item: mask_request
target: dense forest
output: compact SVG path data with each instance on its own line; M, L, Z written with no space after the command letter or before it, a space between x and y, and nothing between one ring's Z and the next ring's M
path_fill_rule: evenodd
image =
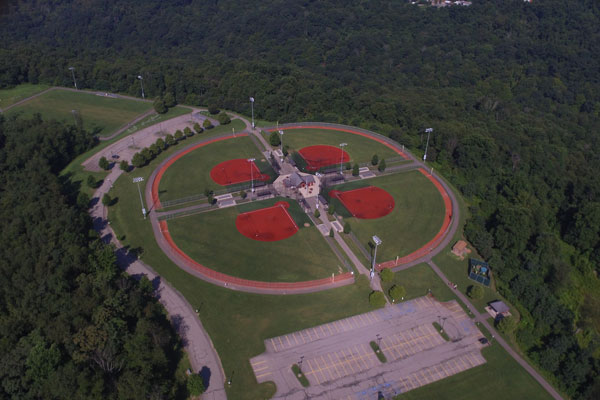
M87 211L89 199L68 182L58 177L58 173L76 155L89 148L94 142L91 135L74 127L35 118L31 120L6 120L0 115L0 238L0 384L0 399L162 399L175 398L178 387L174 372L181 355L181 346L162 307L153 296L152 283L146 279L138 283L118 268L113 248L104 245L93 230Z
M518 0L474 0L472 7L422 8L400 0L267 0L259 2L232 0L147 0L140 2L121 0L15 1L1 8L0 88L26 82L71 86L70 66L74 66L80 87L140 95L139 75L143 76L147 96L174 96L179 102L220 107L250 113L249 95L256 99L255 111L259 118L280 122L310 120L341 122L381 131L418 152L424 151L423 129L435 128L427 158L451 180L469 202L471 215L464 233L492 265L500 292L520 308L522 319L515 334L521 347L541 368L555 376L562 390L574 398L600 398L600 293L597 275L600 271L600 182L595 173L600 167L600 3L594 0L541 0L529 3Z

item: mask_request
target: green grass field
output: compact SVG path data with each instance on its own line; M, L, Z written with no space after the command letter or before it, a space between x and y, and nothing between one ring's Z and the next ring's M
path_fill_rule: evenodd
M460 305L460 301L452 291L435 273L428 265L423 263L412 267L405 270L399 271L394 274L394 280L391 282L382 282L382 287L387 296L390 288L394 285L403 286L406 290L405 300L408 300L424 296L430 291L434 295L437 300L442 301L457 300Z
M226 160L242 158L256 158L255 162L261 171L267 173L273 170L249 137L237 137L235 138L213 143L195 150L180 158L168 168L161 180L159 187L159 194L161 201L166 201L183 198L204 193L205 189L218 190L225 188L214 182L210 176L211 169L216 165ZM233 124L218 128L224 129L233 125Z
M233 207L169 220L169 230L176 244L192 258L208 267L233 276L254 280L290 282L325 278L339 272L339 268L345 270L341 262L331 250L315 226L303 227L306 217L296 202L288 200L292 216L301 228L297 233L287 239L271 242L255 241L241 234L235 226L235 219L239 213L249 211L247 206L252 205L254 209L268 207L284 198L276 198L248 204L241 207Z
M363 163L370 162L373 155L377 154L380 159L384 158L387 159L400 157L397 153L380 143L362 136L346 132L321 129L293 129L285 131L283 138L283 144L290 146L291 150L299 150L304 147L314 145L326 145L339 146L340 143L348 143L344 149L351 157L352 162ZM267 142L269 135L266 135Z
M0 89L0 109L4 109L9 106L28 97L32 96L50 87L47 85L21 84L9 89Z
M348 190L368 186L376 186L388 191L395 199L395 208L391 213L381 218L375 219L359 219L352 217L345 217L344 220L350 223L353 232L366 249L370 250L369 243L373 235L378 235L384 243L378 247L377 258L378 262L388 261L408 254L424 245L436 235L442 225L444 213L443 199L433 184L418 171L409 171L407 172L334 186L332 189L341 190ZM337 213L344 211L338 201L334 199L333 203Z
M85 129L96 132L100 136L108 135L146 111L151 110L152 104L145 102L99 96L86 92L75 92L64 90L53 90L9 110L6 114L20 113L27 117L39 112L44 119L53 119L70 123L74 123L75 115L79 114Z

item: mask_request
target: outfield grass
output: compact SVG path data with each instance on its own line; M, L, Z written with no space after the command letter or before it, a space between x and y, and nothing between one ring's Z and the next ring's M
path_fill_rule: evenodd
M386 159L400 157L396 152L380 143L362 136L346 132L321 129L290 129L285 131L283 138L283 144L290 146L291 150L300 150L301 148L313 145L330 145L338 147L340 143L348 143L344 150L350 155L352 163L363 163L370 162L374 154L377 154L380 160L384 158ZM268 142L270 133L265 136Z
M4 109L9 106L28 97L32 96L40 92L49 88L51 86L45 85L39 85L31 84L25 83L27 84L21 84L13 88L7 89L0 89L0 109Z
M253 240L241 234L235 226L236 217L247 209L238 210L238 206L174 219L168 222L169 230L177 246L195 260L208 267L233 276L254 280L290 282L325 278L345 267L331 250L315 226L303 227L304 220L296 220L300 227L299 232L284 240L269 242ZM276 201L286 201L282 198L276 198L251 204L258 205L262 208L272 206ZM288 200L292 214L304 214L296 202Z
M423 175L417 171L410 171L381 177L338 185L330 188L343 191L368 186L375 186L384 189L394 197L395 203L394 211L383 217L375 219L360 219L346 216L343 220L350 223L353 232L359 240L369 250L369 244L373 235L379 236L384 243L377 249L377 261L381 262L395 259L398 256L404 256L418 249L432 239L438 232L442 225L444 216L444 204L441 196L433 184ZM334 199L333 203L337 214L344 211L338 200Z
M242 158L256 158L255 162L261 171L266 173L273 170L249 137L242 136L210 144L204 147L199 148L185 155L172 164L163 175L159 187L159 196L161 201L168 201L187 197L204 193L205 189L215 190L226 188L214 182L210 176L211 169L218 164L226 160ZM226 126L218 128L231 130L230 124Z
M517 399L538 400L553 399L529 374L496 343L483 349L482 353L487 361L484 365L473 368L444 379L395 397L396 400L441 399L453 400L457 399L466 400L513 400Z
M80 116L85 129L96 132L100 136L105 136L110 134L152 107L151 103L125 99L105 97L86 92L76 92L64 90L53 90L39 96L8 111L7 114L20 113L28 118L35 113L40 113L44 119L53 119L74 124L75 114Z

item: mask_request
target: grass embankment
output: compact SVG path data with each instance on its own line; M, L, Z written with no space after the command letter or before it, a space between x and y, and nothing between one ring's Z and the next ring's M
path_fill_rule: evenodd
M36 84L21 84L9 89L0 89L0 109L4 109L9 106L49 88L50 86L46 85Z
M310 384L308 380L298 365L299 364L293 364L291 368L294 374L303 387L307 387L311 385Z
M332 202L337 213L345 217L342 223L349 222L353 232L365 248L369 249L372 236L376 234L384 243L377 248L377 262L393 260L398 256L402 257L420 248L432 239L437 233L442 225L444 214L444 208L443 199L433 184L423 175L417 171L409 171L363 181L358 181L335 186L330 189L345 191L368 186L374 186L384 189L392 195L395 201L394 211L383 217L375 219L361 219L350 217L348 212L336 198Z
M92 131L101 136L109 135L128 122L152 108L152 103L133 100L101 96L88 92L81 91L77 92L62 90L52 90L30 100L8 111L7 114L20 113L28 118L37 112L45 119L52 119L72 123L80 118L85 129Z
M343 265L330 248L316 227L303 227L304 222L309 220L296 202L281 197L258 202L248 203L238 207L232 207L175 219L168 220L169 231L179 248L197 261L208 267L233 276L254 280L292 282L330 277L332 273L337 273L339 269L345 270ZM268 242L254 240L243 235L238 231L235 222L238 215L251 209L270 207L277 201L287 201L290 205L289 211L300 228L293 236L283 240Z
M400 157L397 153L391 149L376 141L359 135L341 131L321 129L289 129L284 131L283 140L284 145L290 146L290 152L293 150L299 150L305 147L315 145L329 145L339 147L339 143L347 143L343 150L349 154L352 163L366 163L371 161L373 155L377 154L380 160L383 158L387 159ZM268 142L270 133L265 136Z
M272 383L257 384L249 362L250 358L265 351L263 340L270 338L372 310L368 303L369 283L364 277L359 277L356 284L313 294L276 296L251 294L233 291L207 283L188 274L172 263L157 246L148 220L144 220L141 214L137 189L131 181L133 175L146 178L161 161L175 150L177 146L161 155L147 166L123 176L115 182L111 195L120 199L108 212L111 224L124 244L130 248L143 249L141 258L150 265L165 279L182 293L194 308L198 308L202 322L210 335L219 354L227 377L235 371L235 379L232 385L226 388L229 399L248 399L269 398L276 392Z

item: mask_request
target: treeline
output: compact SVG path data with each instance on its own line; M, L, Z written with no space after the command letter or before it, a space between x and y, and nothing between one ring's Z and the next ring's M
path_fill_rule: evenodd
M173 373L181 356L181 345L168 320L162 307L153 296L152 283L145 279L138 283L117 268L114 249L103 244L92 228L86 204L77 206L78 188L57 175L75 156L88 149L94 143L91 135L76 128L34 118L30 120L5 120L0 117L0 278L0 398L27 399L137 399L144 398L163 399L174 398L179 388Z
M597 275L600 270L600 181L595 174L600 168L600 82L598 78L600 46L600 4L593 0L547 0L528 3L518 0L478 0L470 7L420 8L401 1L269 0L256 3L236 0L163 2L148 0L136 5L124 0L78 0L43 3L31 0L7 4L0 19L0 32L5 40L0 53L0 87L26 82L72 85L69 66L74 66L79 86L140 95L139 74L149 97L175 98L177 102L221 107L250 114L249 96L255 97L254 110L257 118L283 122L314 120L346 123L381 131L418 152L425 149L424 128L434 127L427 158L455 184L472 205L465 235L491 263L501 292L520 308L523 318L515 332L522 349L559 380L563 390L575 398L600 398L599 362L600 292Z

